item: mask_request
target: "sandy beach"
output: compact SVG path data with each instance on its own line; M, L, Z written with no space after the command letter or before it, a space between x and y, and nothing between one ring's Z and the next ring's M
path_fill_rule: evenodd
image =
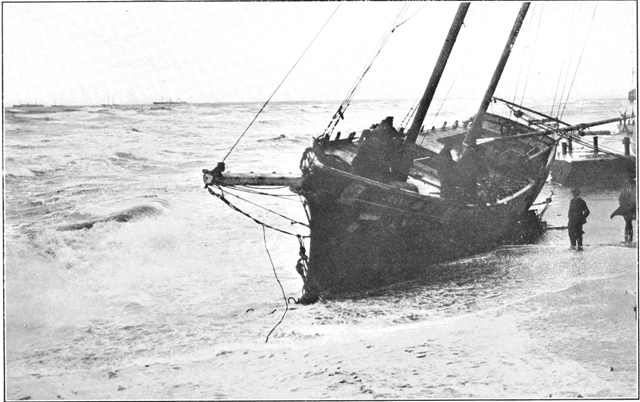
M9 399L20 399L28 396L32 399L247 399L359 399L534 398L633 398L628 390L637 387L637 319L634 310L636 304L635 275L628 273L581 286L560 290L554 294L531 298L494 310L432 324L411 324L373 333L355 328L327 339L293 345L280 345L277 336L268 344L246 350L221 346L216 354L183 364L179 361L120 367L114 367L112 371L74 372L53 376L28 375L10 379ZM557 311L556 304L570 300L573 307ZM294 325L295 310L285 323ZM522 320L513 321L515 309ZM591 354L602 355L595 362ZM600 303L604 296L609 302ZM590 330L596 324L598 331Z
M603 195L584 195L594 212L587 228L586 250L581 253L569 251L565 230L550 230L537 245L513 246L525 253L546 253L552 251L565 260L550 268L581 279L568 286L548 282L547 290L495 304L492 308L442 319L380 327L352 324L327 327L298 326L307 307L293 307L267 343L202 345L203 353L174 354L165 358L140 359L133 364L105 369L71 370L54 375L38 374L11 375L8 379L8 399L121 399L419 399L524 398L528 399L619 398L637 398L637 248L624 246L614 241L623 224L606 216L617 201L614 192ZM562 225L563 195L568 189L559 189L558 200L548 212L551 224ZM597 263L603 255L615 255L619 262L614 266ZM256 308L255 314L268 314L265 309Z

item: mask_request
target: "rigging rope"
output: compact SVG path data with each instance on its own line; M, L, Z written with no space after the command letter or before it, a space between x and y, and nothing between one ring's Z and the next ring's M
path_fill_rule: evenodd
M207 185L206 187L209 193L221 200L231 208L236 211L249 218L255 222L263 226L279 232L285 234L297 237L301 235L293 233L274 227L263 222L253 217L247 213L243 211L234 205L228 200L225 198L223 194L219 194L214 191ZM307 238L309 235L301 237Z
M396 28L402 25L407 22L411 19L417 14L424 9L425 6L426 8L426 4L425 4L418 10L404 21L398 24L397 24L395 28Z
M295 194L273 194L254 190L254 187L245 185L246 186L234 186L235 191L244 192L249 194L260 195L268 196L288 201L297 202L297 201L291 198L298 196ZM288 188L287 186L283 186L276 189L283 189ZM260 186L255 188L261 188Z
M258 207L281 217L291 222L291 224L300 224L300 225L308 227L308 224L303 223L290 218L283 215L277 212L255 203L239 196L228 191L226 193L237 198L243 201Z
M532 54L531 59L532 57L532 62L530 63L528 68L523 91L522 96L519 104L523 104L524 102L525 93L527 88L528 80L531 67L532 64L535 59L535 53L537 46L538 32L539 34L540 28L541 17L543 10L544 6L544 2L540 9L538 23L536 30L536 34L535 36ZM536 9L535 8L537 4L534 4L534 10Z
M300 201L303 207L305 214L307 217L308 222L312 222L311 221L309 214L307 210L307 204L306 200L303 199L301 195L298 195L300 199Z
M285 310L280 320L271 330L268 334L264 343L268 343L269 337L271 334L284 319L285 316L288 311L288 303L285 292L279 279L272 259L267 246L265 226L262 224L263 236L264 246L273 269L274 275L279 285L282 292L283 297L285 301Z
M584 43L583 48L580 55L574 76L567 94L567 98L563 107L562 114L561 112L560 117L561 119L563 115L567 105L570 93L575 81L578 71L586 46L587 41L593 22L595 15L597 9L598 3L596 2L592 16Z
M577 40L576 40L575 35L571 43L571 48L569 54L569 61L567 65L567 70L565 75L560 98L557 112L556 117L560 119L560 112L561 106L563 102L565 90L569 75L569 70L571 66L571 62L573 58L573 51ZM580 20L581 9L582 3L579 3L578 14L575 23L575 27L572 27L571 31L574 32L577 30L578 21ZM576 72L577 74L577 69Z
M246 128L222 160L223 163L235 148L264 109L288 77L317 38L324 29L333 16L337 11L341 5L340 2L334 11L321 28L313 39L294 64L289 71L264 104L253 119Z
M417 110L417 107L419 103L420 99L419 98L414 101L414 102L405 116L402 121L399 127L401 128L404 127L410 122L414 115Z
M558 82L557 82L553 100L552 105L551 111L549 112L549 116L553 116L553 111L557 97L558 90L560 86L560 82L562 78L564 66L565 66L565 62L567 54L566 52L563 52L563 58L560 71L558 78ZM574 4L571 18L569 26L570 30L573 25L575 14L576 5ZM567 69L568 71L568 66Z
M512 104L500 98L495 97L493 99L501 102L514 113L518 111L524 116L524 120L528 122L529 126L534 126L546 130L550 130L555 132L554 127L548 124L534 121L530 115L522 111L521 106L516 104ZM582 130L576 129L571 132L558 133L556 132L559 137L558 140L565 138L571 138L572 141L587 148L595 149L594 145L582 139L583 134L579 134ZM610 148L599 145L598 148L599 152L616 157L627 157L619 152ZM557 119L556 123L563 124L561 125L569 126L569 124L558 119ZM530 109L529 111L541 117L545 116ZM586 129L591 132L590 128Z
M376 59L397 27L401 25L397 23L402 17L408 8L408 4L404 4L397 13L387 30L383 35L373 53L370 57L362 71L357 77L354 83L343 101L322 134L318 138L332 134L339 121L344 119L344 115L354 96L357 90Z
M529 18L529 24L527 30L527 34L525 40L525 44L523 50L522 57L518 71L518 74L512 102L516 102L517 93L520 82L520 78L526 54L526 49L528 48L529 40L533 18ZM535 12L535 4L534 2L532 13L532 16ZM532 62L530 59L529 68Z
M615 150L611 148L605 147L598 145L598 151L605 154L612 156L618 157L622 157L626 158L628 157ZM578 144L591 149L595 149L594 145L577 137L572 135L571 137L573 142L577 143Z

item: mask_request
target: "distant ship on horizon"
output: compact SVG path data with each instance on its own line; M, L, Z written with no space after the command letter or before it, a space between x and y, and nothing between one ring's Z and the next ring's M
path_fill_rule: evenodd
M167 101L156 101L152 103L155 105L172 105L181 104L185 104L188 102L184 101L174 101L171 100Z
M13 107L42 107L45 105L39 104L30 104L26 103L28 104L21 104L13 105Z

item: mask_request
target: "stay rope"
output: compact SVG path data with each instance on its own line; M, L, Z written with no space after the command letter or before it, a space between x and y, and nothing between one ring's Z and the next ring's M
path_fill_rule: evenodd
M570 93L574 84L578 71L584 52L589 34L594 20L598 4L596 1L592 16L582 50L576 67L576 71L572 80L569 90L567 94L567 98L564 104L562 112L558 117L562 118L568 102Z
M425 4L418 10L405 20L402 22L398 24L397 24L395 28L396 28L402 25L407 22L411 19L426 7L427 4Z
M238 186L234 186L234 190L241 192L244 192L250 194L268 196L288 201L297 202L299 201L295 200L291 198L298 196L295 194L273 194L255 190L250 186L244 186L240 187ZM283 185L282 187L278 187L278 189L284 189L289 187Z
M223 163L235 148L264 109L288 77L317 38L340 7L342 3L339 3L337 7L324 24L297 60L273 92L249 124L244 131L236 141L222 160Z
M517 95L518 88L520 84L520 79L522 71L522 68L525 63L526 49L528 48L529 40L533 18L530 17L525 40L525 44L523 49L522 58L518 70L518 74L514 91L512 102L515 103ZM532 9L532 16L535 12L535 2ZM529 69L532 61L531 59L529 63Z
M558 91L563 74L563 72L567 55L567 52L563 52L563 58L558 78L558 82L557 82L553 100L552 103L551 111L549 112L549 116L553 116L553 112L555 107ZM575 3L573 6L572 14L569 26L569 32L573 27L574 22L576 7ZM568 72L568 66L567 69Z
M331 135L338 124L340 120L344 120L344 115L361 83L368 72L395 30L398 27L407 21L408 19L401 23L398 23L410 5L404 3L396 14L389 27L385 32L379 41L373 53L365 64L365 66L357 78L336 112L322 134L318 138Z
M574 54L574 47L576 43L576 39L575 36L572 36L573 40L571 42L571 47L569 53L569 60L567 64L567 69L565 75L561 93L558 105L558 108L556 116L560 120L560 111L563 100L566 87L569 76L569 71ZM578 22L580 19L582 5L580 2L578 5L578 11L576 19L574 22L575 25L571 26L570 29L571 32L575 32L577 29Z
M521 99L519 104L523 104L527 87L531 65L533 64L533 60L535 60L535 54L537 46L538 34L540 30L540 25L542 13L544 8L544 4L542 4L540 8L538 22L536 30L536 33L534 41L533 49L531 58L532 62L529 64L526 77L523 91ZM533 9L535 14L535 8L537 4L534 4Z
M301 222L295 220L263 206L241 197L228 191L227 190L227 194L237 198L245 202L253 205L257 207L265 210L271 213L281 217L291 222L291 224L298 224L303 226L308 227L308 224Z
M296 237L300 236L304 238L308 238L308 235L302 236L301 235L277 228L259 220L250 215L234 205L226 198L221 189L221 195L212 190L210 186L207 185L206 188L210 194L218 198L222 201L232 209L238 212L252 220L258 224L284 234Z
M569 72L572 56L573 58L573 47L576 40L572 41L569 62L566 68L564 82L560 98L556 115L557 118L561 119L565 111L569 100L570 94L576 79L584 52L586 48L587 42L593 23L597 9L598 4L596 3L594 8L586 35L584 39L583 46L572 77L571 83L567 92L566 99L564 96L566 86L569 76ZM550 115L553 116L553 108L555 104L557 92L559 87L560 79L559 77L558 85L556 89L556 96L555 94ZM577 25L582 4L580 2L578 16L575 23ZM573 26L574 20L572 16L572 22L570 26L572 32L576 30Z
M575 143L591 149L595 150L595 146L582 138L583 134L579 134L582 130L577 129L571 132L558 133L557 142L566 138L570 138ZM527 116L525 120L529 121L530 126L532 123L531 116L521 110L517 104L510 104L502 99L493 98L505 104L510 110L513 113L517 112L522 113L522 116ZM622 157L627 158L627 156L611 148L600 145L598 147L598 151L605 154L616 157ZM555 132L554 128L544 124L533 124L537 127L546 130L550 130ZM569 126L569 124L558 119L558 123ZM541 116L536 111L532 111L535 115ZM589 127L585 130L591 132Z

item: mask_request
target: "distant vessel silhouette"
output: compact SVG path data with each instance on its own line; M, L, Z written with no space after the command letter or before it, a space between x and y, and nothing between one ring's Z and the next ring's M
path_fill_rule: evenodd
M153 102L153 104L158 105L172 105L181 104L185 104L188 102L182 101L174 101L168 100L170 101L161 101Z
M42 107L45 105L39 104L16 104L18 105L13 105L13 107Z

